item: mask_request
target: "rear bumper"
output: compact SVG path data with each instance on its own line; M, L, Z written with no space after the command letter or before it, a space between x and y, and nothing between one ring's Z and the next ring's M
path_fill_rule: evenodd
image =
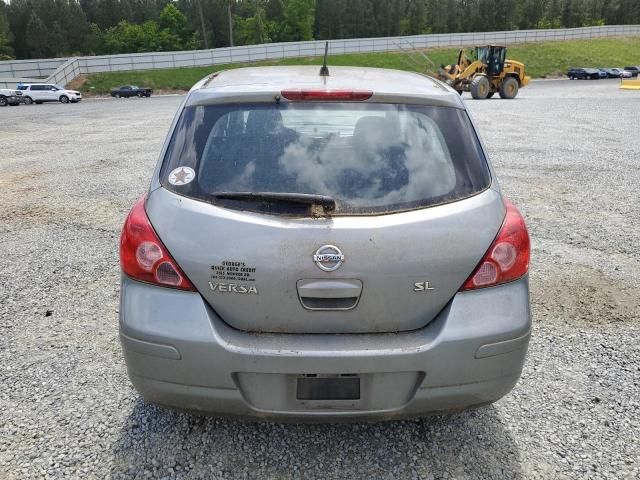
M411 332L392 334L323 335L253 334L232 329L219 319L197 293L184 292L143 284L124 277L122 281L120 320L120 336L129 375L133 384L147 401L177 408L217 414L321 420L353 418L384 419L458 410L495 401L510 391L519 378L526 355L531 326L527 277L503 286L461 293L425 328ZM361 400L303 401L296 399L295 384L301 374L358 374L361 378Z

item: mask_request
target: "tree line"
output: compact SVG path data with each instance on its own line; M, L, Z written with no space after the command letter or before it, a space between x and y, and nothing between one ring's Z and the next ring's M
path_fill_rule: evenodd
M199 49L273 42L406 35L436 33L590 26L595 25L640 23L640 0L12 0L8 3L0 0L0 59L61 57L66 56Z

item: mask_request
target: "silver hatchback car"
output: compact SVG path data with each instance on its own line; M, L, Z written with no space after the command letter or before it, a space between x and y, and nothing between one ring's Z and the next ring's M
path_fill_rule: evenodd
M131 382L148 402L206 413L323 420L354 418L384 419L463 409L496 401L511 390L521 374L530 336L531 323L528 282L530 244L525 222L517 209L501 193L484 148L460 95L439 81L419 74L380 69L333 67L329 76L319 75L316 67L261 67L226 71L204 78L188 93L171 127L147 195L136 203L123 226L120 251L122 268L120 337Z

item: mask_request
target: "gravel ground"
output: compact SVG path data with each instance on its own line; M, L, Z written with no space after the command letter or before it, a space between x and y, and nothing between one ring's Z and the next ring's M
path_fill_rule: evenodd
M95 100L76 105L48 105L0 109L0 286L0 479L46 478L408 478L412 479L543 478L640 478L640 295L640 194L640 92L619 91L615 81L581 82L551 81L533 83L514 101L469 102L491 152L503 187L526 215L533 240L531 284L535 324L529 357L521 380L513 392L493 406L456 415L372 424L299 425L202 418L145 405L129 385L117 337L118 279L117 243L120 227L130 206L145 190L162 141L180 97L162 97L140 100Z

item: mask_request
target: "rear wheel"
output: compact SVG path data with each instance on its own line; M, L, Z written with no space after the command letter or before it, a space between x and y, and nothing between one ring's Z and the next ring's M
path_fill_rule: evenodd
M69 99L66 95L62 95L59 99L60 102L64 104L69 103Z
M477 75L472 81L470 87L470 91L473 99L486 99L490 91L490 83L487 77L483 75Z
M518 93L519 87L518 80L513 77L507 77L501 82L500 89L499 93L501 98L506 99L512 99L516 97Z
M8 102L5 96L0 96L0 107L2 107L7 106Z

